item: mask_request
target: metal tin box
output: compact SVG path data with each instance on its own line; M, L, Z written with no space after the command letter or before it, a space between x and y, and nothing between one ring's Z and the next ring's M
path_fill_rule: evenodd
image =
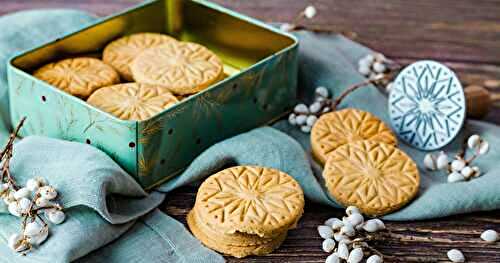
M280 117L294 105L296 97L298 63L297 58L298 44L295 38L260 22L206 1L176 0L159 0L145 3L119 14L105 18L88 27L12 58L8 66L9 91L12 123L17 123L24 115L29 118L20 136L40 135L91 144L105 151L138 181L143 187L148 188L167 180L180 172L199 154L209 146L223 139L269 122ZM185 41L197 42L209 48L223 60L228 77L205 90L190 97L146 121L124 121L93 107L85 102L33 77L30 73L39 66L62 58L99 53L107 43L119 37L136 32L163 32Z

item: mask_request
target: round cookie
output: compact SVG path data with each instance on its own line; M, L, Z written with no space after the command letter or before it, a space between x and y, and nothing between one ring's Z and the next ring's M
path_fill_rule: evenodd
M369 140L387 143L393 145L397 145L397 139L389 127L379 119L369 112L351 108L340 110L322 115L314 125L311 131L311 142L312 152L314 156L320 163L324 164L329 154L339 147L348 143L363 140Z
M160 85L168 88L174 93L179 95L192 94L200 91L208 87L220 79L223 73L223 66L222 62L213 52L202 46L194 43L184 42L169 42L169 43L148 49L137 56L133 61L130 67L134 78L137 82Z
M121 119L128 120L135 120L139 121L148 119L178 102L177 98L166 88L161 86L135 83L125 83L102 88L95 92L88 98L87 102L92 105L104 111L111 113Z
M79 97L86 98L96 90L100 88L118 83L120 81L118 73L110 66L98 59L86 57L66 59L57 62L48 64L35 71L33 75L37 78L46 82L66 92Z
M270 240L268 243L259 244L255 245L247 245L243 246L231 245L224 244L221 239L216 238L216 236L210 235L201 230L199 222L196 221L193 215L193 210L187 215L187 222L190 229L194 236L202 242L207 247L217 251L226 255L230 255L238 258L242 258L247 256L254 255L261 256L269 254L280 246L286 238L287 234L287 231Z
M332 196L344 206L356 206L365 214L372 216L384 215L400 208L414 198L418 191L420 182L419 171L413 160L402 151L391 145L373 141L358 141L341 146L330 154L325 166L323 173L327 188Z
M167 35L155 33L138 33L126 36L125 36L113 41L106 46L103 52L103 61L115 68L123 79L129 81L133 81L132 73L129 66L135 57L146 49L163 44L171 42L176 42L177 40Z
M199 188L195 205L200 217L209 224L217 227L221 233L232 234L238 232L257 235L264 238L275 237L293 227L303 213L304 203L304 196L301 187L291 176L275 169L253 166L237 166L226 169L215 174L206 179Z

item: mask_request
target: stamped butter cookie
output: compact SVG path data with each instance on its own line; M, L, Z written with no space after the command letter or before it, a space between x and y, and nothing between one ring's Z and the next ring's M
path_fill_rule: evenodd
M344 206L356 206L364 213L371 216L383 215L397 210L414 198L418 191L420 180L418 168L412 159L399 149L389 144L372 141L358 141L341 146L331 153L325 165L323 176L330 194Z
M163 34L153 33L138 33L126 36L125 36L113 41L106 46L103 52L103 61L115 68L123 79L129 81L134 81L129 67L134 58L143 51L149 48L171 42L176 42L176 39Z
M87 101L90 104L104 111L111 113L121 119L128 120L145 120L170 107L179 101L177 99L167 88L161 86L135 83L125 83L102 88L92 94Z
M48 83L58 88L75 96L86 98L94 91L102 87L119 83L119 75L112 67L95 58L85 57L66 59L53 63L47 64L34 72L35 77Z
M238 232L257 235L264 238L275 237L293 227L303 213L304 203L303 191L300 186L291 176L275 169L252 166L236 166L221 171L211 176L203 182L198 191L195 206L200 217L206 222L219 228L222 233L231 234Z
M231 245L223 242L224 239L214 235L204 232L201 227L202 223L196 221L194 214L193 216L194 211L193 210L188 214L187 221L188 225L190 229L194 236L198 239L206 246L210 248L226 255L230 255L239 258L241 258L252 255L262 256L270 253L279 247L287 237L287 230L276 237L271 239L266 239L269 241L263 243L251 245Z
M223 66L222 62L213 52L202 46L194 43L184 42L170 42L165 44L145 50L134 59L130 67L134 78L137 82L160 85L167 87L174 93L180 95L190 94L198 92L206 88L220 79L223 73Z
M325 163L329 154L339 147L348 143L363 140L369 140L382 142L393 145L397 145L397 139L389 127L371 113L351 108L340 110L322 115L314 125L311 131L311 141L312 153L317 160L323 164Z

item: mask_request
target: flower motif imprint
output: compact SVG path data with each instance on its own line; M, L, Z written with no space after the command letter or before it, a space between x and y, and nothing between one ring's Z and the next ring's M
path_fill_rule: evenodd
M405 68L397 77L389 97L389 112L393 127L401 138L414 147L425 150L434 150L442 147L452 141L459 132L464 122L466 113L465 98L463 89L458 79L452 71L442 64L432 61L418 61Z

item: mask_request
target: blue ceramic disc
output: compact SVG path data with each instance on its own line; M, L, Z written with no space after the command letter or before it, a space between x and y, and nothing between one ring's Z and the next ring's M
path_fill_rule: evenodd
M415 147L424 150L436 150L446 145L456 137L465 121L466 113L466 103L463 89L456 75L448 67L433 61L418 61L403 69L394 81L389 97L389 113L393 128L402 140Z

